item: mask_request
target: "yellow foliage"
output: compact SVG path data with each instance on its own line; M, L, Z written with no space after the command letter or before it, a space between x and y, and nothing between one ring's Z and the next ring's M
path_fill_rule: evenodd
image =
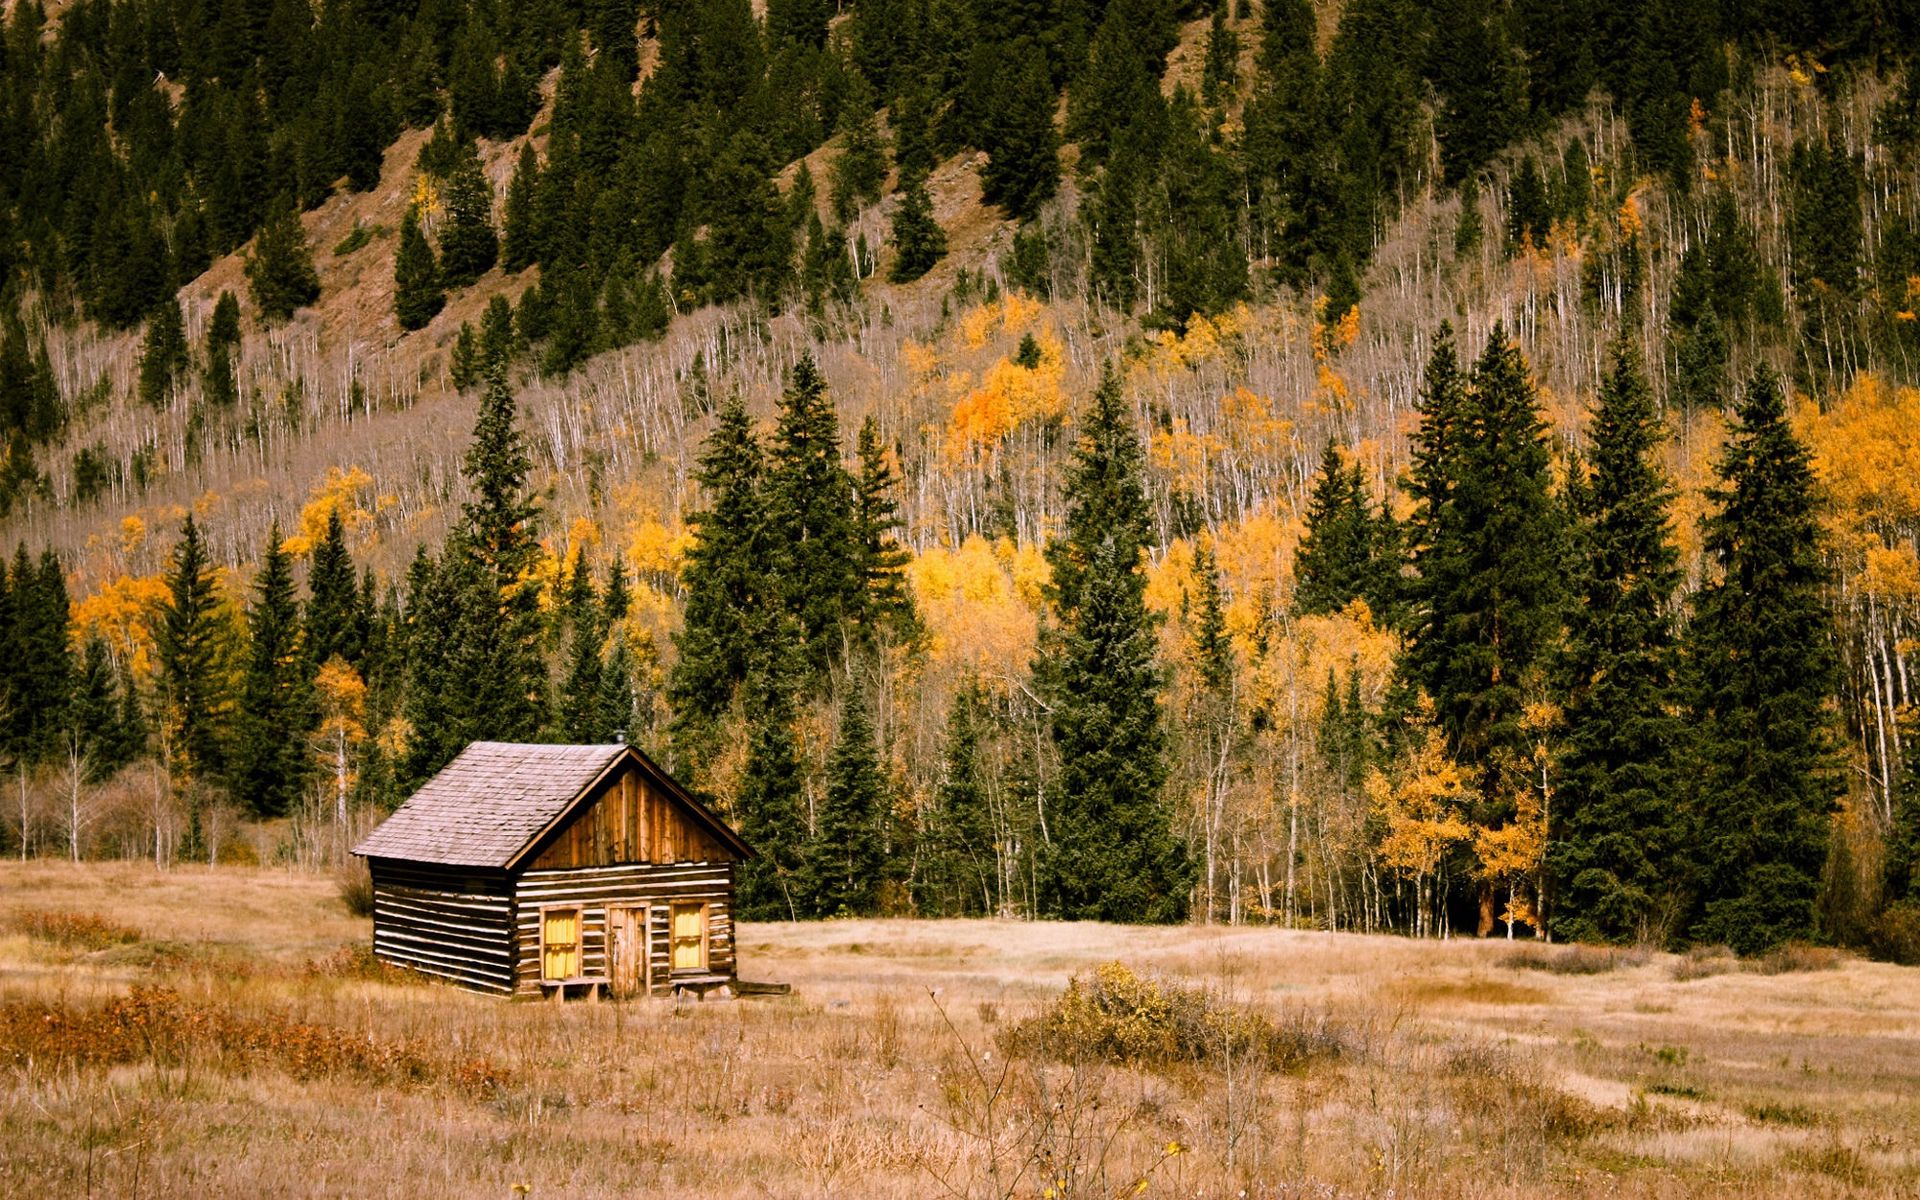
M968 348L979 350L994 333L1014 334L1023 333L1046 308L1042 302L1017 292L1006 292L1000 300L978 306L960 317L960 332Z
M416 175L413 188L409 198L409 204L414 213L423 219L439 215L443 210L443 202L438 188L429 176L423 173Z
M130 514L121 520L120 527L120 547L123 555L132 555L144 545L147 534L147 524L139 516Z
M153 643L150 628L150 616L170 595L161 575L133 576L122 574L106 586L72 604L72 614L78 636L82 641L97 634L137 676L144 677L152 671Z
M1166 374L1191 370L1204 363L1222 358L1226 351L1243 336L1250 321L1250 312L1243 303L1230 312L1211 318L1199 315L1190 318L1184 334L1162 329L1148 344L1149 352L1139 361L1139 368L1149 374Z
M1169 429L1155 429L1149 448L1149 455L1154 466L1170 474L1177 485L1191 493L1202 494L1206 491L1213 461L1226 449L1226 443L1217 434L1193 434L1186 417L1175 417Z
M310 499L302 509L297 531L283 541L282 548L286 553L299 557L307 556L324 537L330 516L337 511L347 532L357 531L374 515L360 504L371 492L374 481L371 475L357 466L346 468L330 467L324 477L309 493Z
M1370 770L1365 787L1375 812L1387 830L1378 847L1382 865L1421 880L1433 874L1449 848L1471 836L1471 829L1462 812L1469 793L1461 770L1446 753L1444 737L1433 721L1431 702L1423 699L1421 711L1414 721L1415 741L1397 781L1391 781L1377 768Z
M1025 673L1037 635L1038 590L1044 586L1045 561L1036 548L1015 546L1003 540L998 547L974 534L957 549L936 546L914 556L905 569L916 604L931 632L930 657L937 663L969 668L987 674L1018 676Z
M693 534L684 527L670 528L651 515L630 526L626 546L626 558L635 571L654 573L664 576L676 575L695 541Z
M1041 350L1039 366L1030 369L1003 358L990 367L980 385L964 393L953 407L947 430L946 453L950 461L964 461L979 450L993 446L1027 421L1059 416L1067 407L1063 388L1064 356L1060 341L1049 329L1037 339Z

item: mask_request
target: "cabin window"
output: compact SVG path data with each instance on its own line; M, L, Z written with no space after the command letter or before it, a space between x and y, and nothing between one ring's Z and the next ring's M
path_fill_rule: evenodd
M543 909L541 922L542 976L545 981L559 981L577 978L581 973L581 910L576 907L555 907Z
M674 904L671 911L672 951L672 969L676 971L700 971L708 968L708 906L704 904Z

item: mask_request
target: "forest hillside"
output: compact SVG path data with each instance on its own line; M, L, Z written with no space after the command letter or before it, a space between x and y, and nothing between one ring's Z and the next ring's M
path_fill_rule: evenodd
M1430 933L1461 929L1756 950L1812 938L1920 955L1920 761L1908 675L1920 594L1920 108L1913 4L1308 0L711 0L83 0L9 5L0 68L0 532L22 548L6 572L8 849L73 854L259 854L325 862L471 737L640 740L721 805L765 852L742 900L765 914L974 913L1248 921Z

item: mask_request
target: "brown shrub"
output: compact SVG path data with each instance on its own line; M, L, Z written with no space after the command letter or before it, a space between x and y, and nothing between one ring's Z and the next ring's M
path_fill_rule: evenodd
M349 943L325 956L308 961L305 970L306 977L321 979L358 980L400 984L422 982L423 976L380 960L366 943Z
M211 1003L191 1004L167 987L135 986L127 996L94 1006L52 1005L13 1001L0 1003L0 1060L16 1066L95 1068L145 1061L175 1065L208 1059L229 1070L276 1069L300 1081L345 1075L379 1085L440 1085L477 1095L490 1093L507 1082L506 1072L485 1058L448 1059L427 1045L351 1032L334 1026L299 1021L284 1013L252 1015Z
M1830 970L1837 969L1850 959L1844 951L1829 947L1821 947L1798 942L1789 942L1745 963L1745 970L1766 975Z
M1875 956L1886 961L1908 966L1920 966L1920 902L1904 901L1889 906L1875 922L1870 937L1870 946Z
M1228 1003L1208 991L1149 976L1143 977L1116 961L1100 965L1090 977L1074 977L1061 997L1042 1013L1014 1026L1007 1034L1009 1049L1034 1051L1065 1062L1104 1061L1151 1068L1202 1065L1232 1057L1254 1056L1278 1070L1301 1070L1314 1061L1339 1057L1347 1046L1326 1015L1298 1013L1280 1024L1252 1009Z
M138 930L96 914L41 910L25 910L12 913L7 921L9 927L32 938L83 951L97 951L138 942L141 938Z
M1673 966L1673 977L1679 981L1690 981L1740 970L1740 962L1732 950L1724 945L1696 945L1689 948Z
M1510 968L1535 970L1564 975L1598 975L1621 969L1644 965L1650 957L1645 950L1578 944L1554 947L1536 945L1515 949L1503 958L1502 965Z
M374 893L369 870L364 860L354 858L342 867L337 874L337 887L339 896L349 915L359 918L371 918L374 913Z

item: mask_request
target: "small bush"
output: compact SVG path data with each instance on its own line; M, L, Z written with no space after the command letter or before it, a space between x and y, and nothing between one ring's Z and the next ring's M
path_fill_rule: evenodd
M356 221L352 230L333 247L333 256L343 257L369 244L377 233L383 233L384 229L379 226L370 226Z
M306 977L319 979L364 980L387 983L407 983L418 982L423 978L416 973L380 960L366 943L355 943L342 946L330 954L310 961L305 968Z
M1920 967L1920 902L1904 901L1889 906L1875 922L1870 937L1870 946L1876 958L1902 965Z
M356 918L371 918L374 913L374 892L369 869L363 860L354 859L337 873L337 887L339 896L348 913Z
M1745 969L1755 973L1771 975L1791 973L1832 970L1844 965L1849 956L1841 950L1795 942L1789 942L1745 963Z
M1010 1038L1017 1048L1030 1049L1066 1062L1098 1060L1151 1068L1208 1063L1229 1056L1256 1056L1275 1070L1298 1070L1317 1060L1339 1057L1345 1045L1325 1016L1299 1016L1284 1025L1248 1008L1230 1004L1206 991L1136 974L1121 963L1113 962L1100 966L1090 978L1074 977L1063 994L1047 1011L1012 1028Z
M1562 947L1532 946L1514 950L1504 958L1503 965L1516 969L1536 970L1560 975L1596 975L1643 965L1650 959L1648 953L1643 950L1575 944Z
M138 942L141 938L138 930L96 914L66 912L47 910L30 910L15 912L8 920L9 927L29 937L82 951L98 951Z
M1744 1110L1747 1116L1756 1123L1803 1128L1819 1124L1819 1113L1803 1105L1768 1101L1748 1105Z
M1740 970L1739 959L1730 948L1720 945L1697 945L1689 948L1674 966L1673 977L1680 981L1690 981Z

